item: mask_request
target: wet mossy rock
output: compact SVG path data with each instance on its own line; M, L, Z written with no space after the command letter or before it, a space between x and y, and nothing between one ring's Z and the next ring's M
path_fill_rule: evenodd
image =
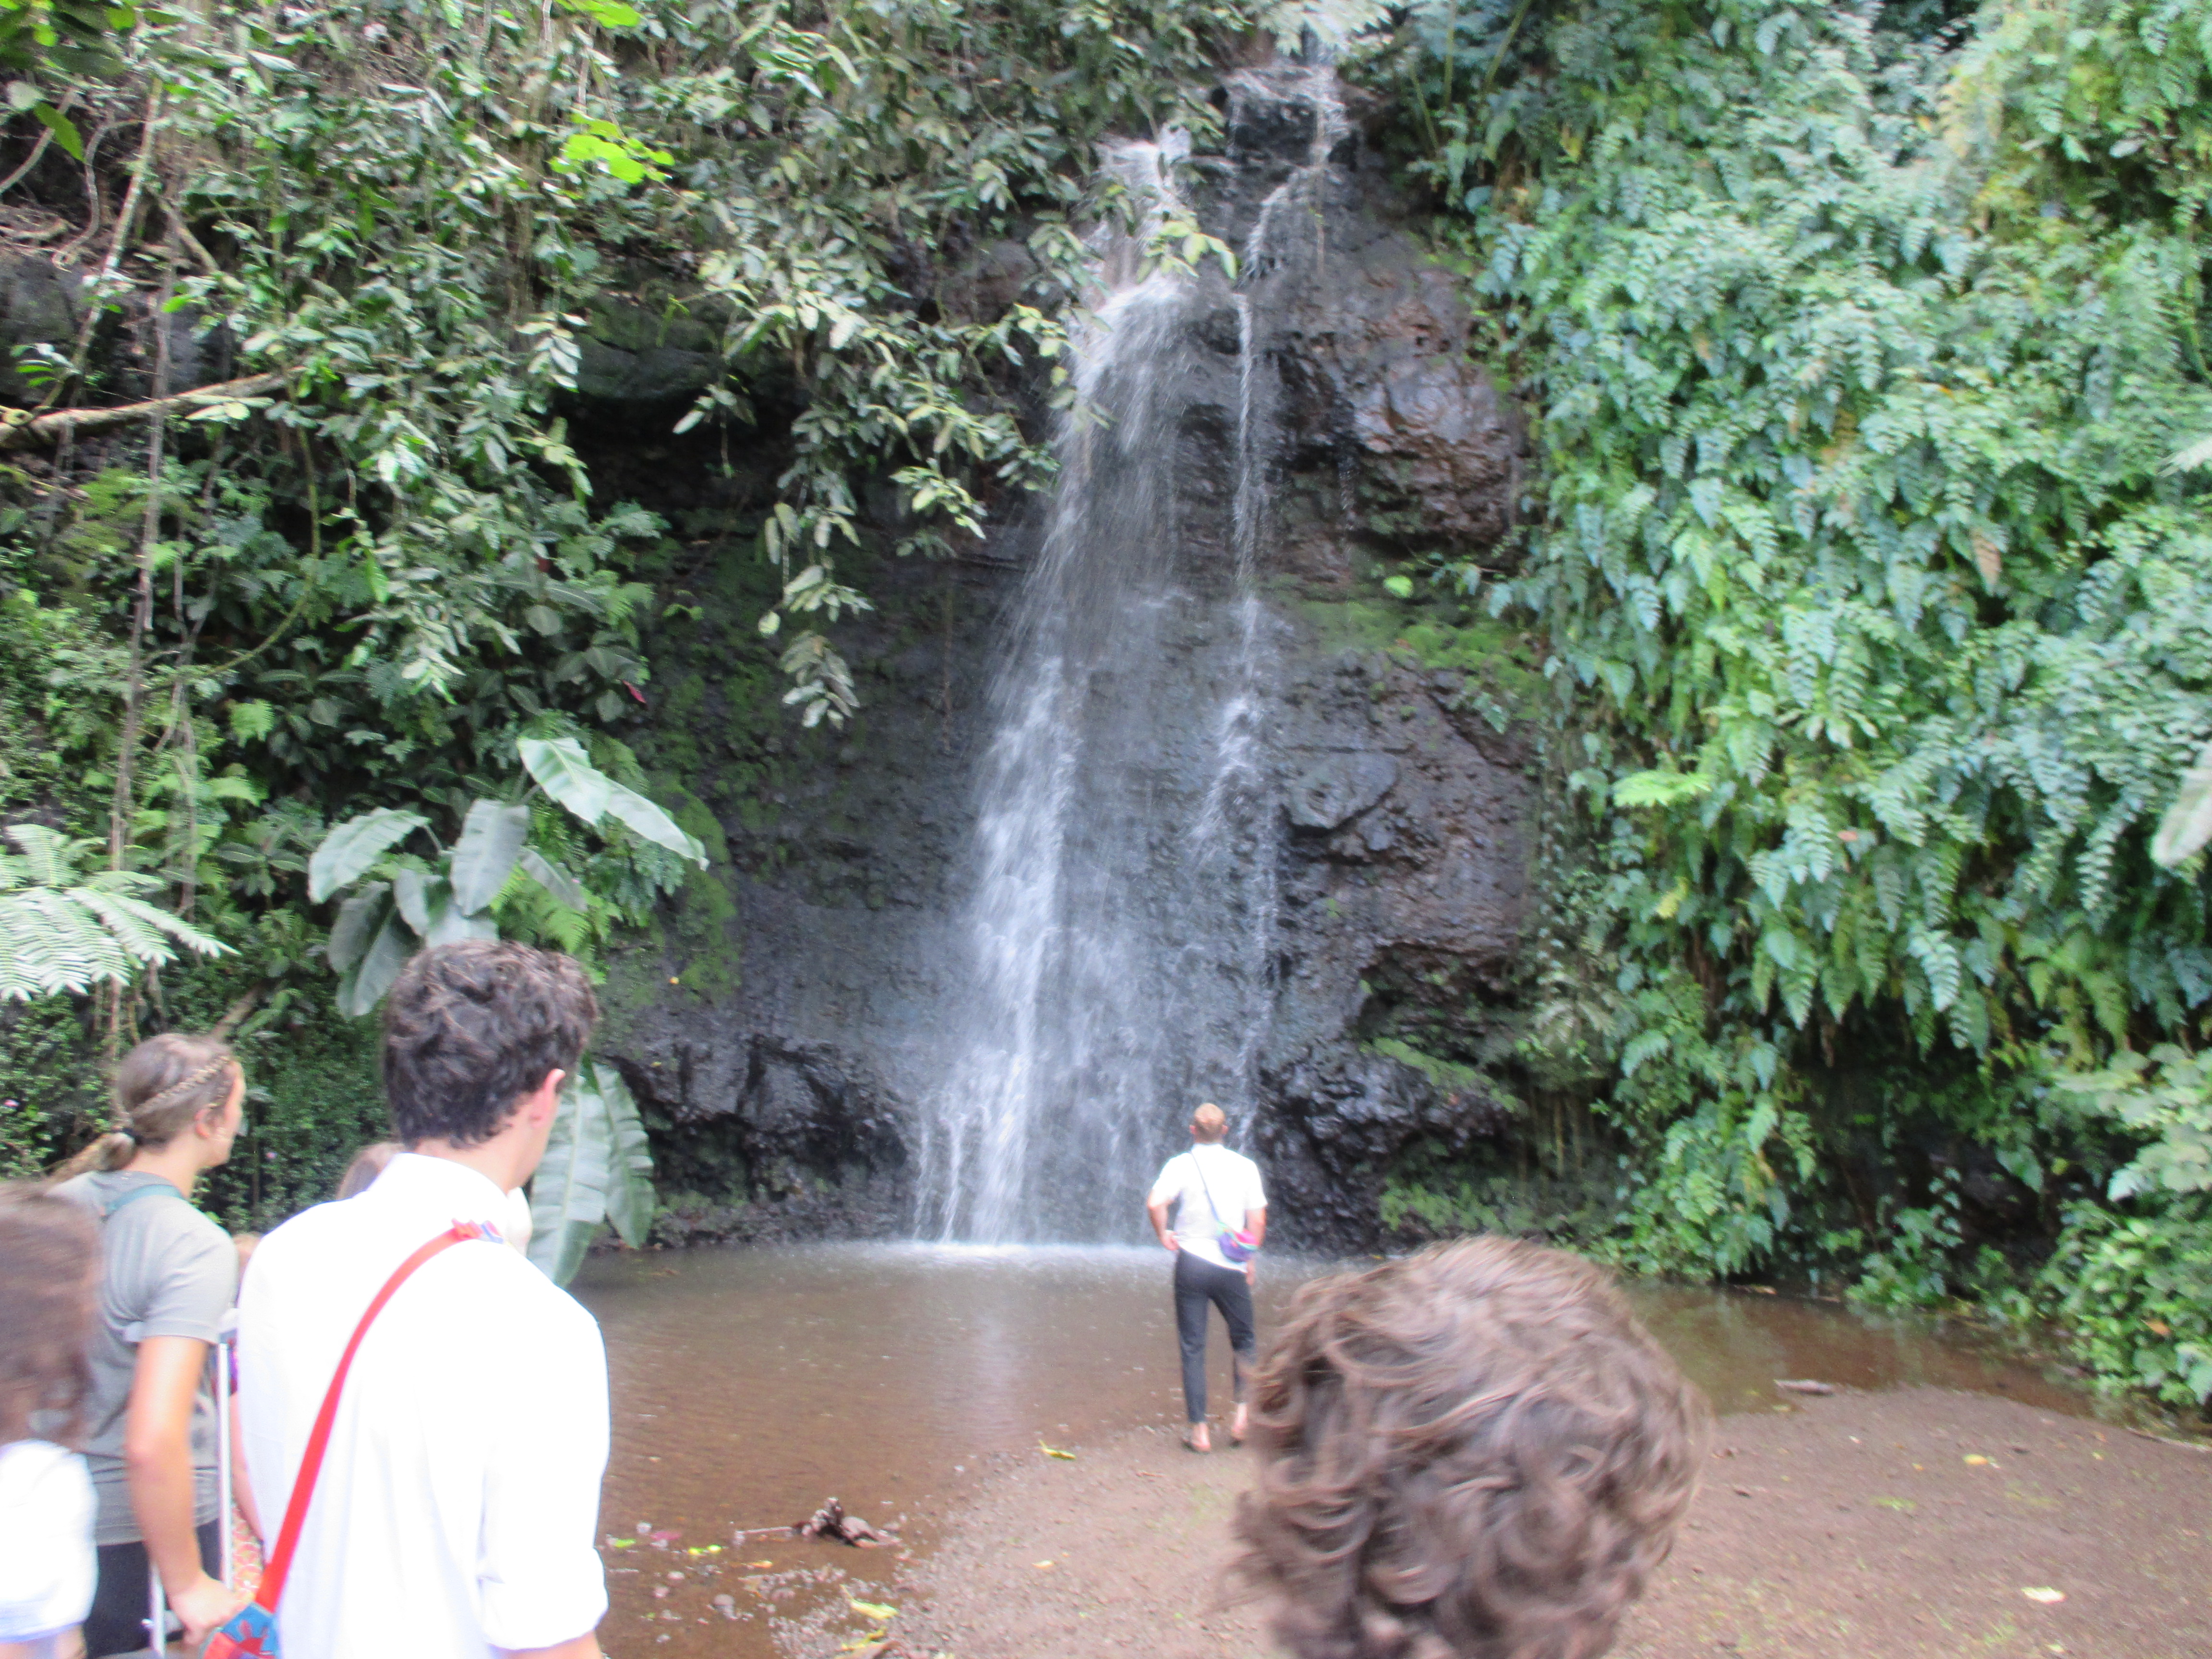
M1263 1120L1255 1127L1285 1242L1355 1249L1379 1237L1378 1200L1389 1162L1410 1144L1462 1146L1508 1125L1511 1103L1389 1042L1410 1019L1448 1066L1472 1061L1510 1020L1524 912L1532 797L1519 716L1539 686L1510 629L1419 585L1408 599L1384 586L1419 551L1504 558L1518 506L1523 441L1512 405L1468 351L1468 313L1451 274L1427 257L1377 163L1351 137L1338 155L1310 268L1279 276L1293 297L1268 337L1289 440L1275 463L1271 530L1261 551L1279 653L1273 759L1281 808L1275 1014L1262 1045ZM672 594L687 607L653 637L654 704L626 735L654 778L713 817L729 858L612 964L600 1048L617 1058L645 1108L672 1203L664 1237L889 1237L911 1226L910 1175L953 1003L963 994L977 759L990 738L988 690L999 658L998 626L1036 553L1041 512L1010 501L987 544L955 562L872 560L862 581L878 609L835 631L860 676L861 711L846 732L797 730L757 623L773 597L740 509L711 515L689 500L656 505L691 532ZM1239 342L1233 317L1193 319L1200 347L1172 470L1198 580L1229 580ZM1202 181L1201 217L1235 245L1310 131L1293 112L1260 112ZM1027 270L1012 248L983 248L943 281L942 303L981 315L1012 301ZM606 351L694 351L696 337L643 321L595 311L593 336ZM1172 640L1163 676L1199 672L1206 641ZM872 531L887 544L897 527L880 505Z
M590 301L580 339L575 392L588 402L623 405L673 405L688 401L722 375L721 314L712 302L668 286L647 283L632 291L603 291Z

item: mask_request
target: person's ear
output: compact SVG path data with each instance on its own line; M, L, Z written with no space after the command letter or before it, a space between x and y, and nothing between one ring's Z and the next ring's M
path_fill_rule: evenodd
M562 1069L556 1068L548 1072L541 1084L524 1100L524 1113L532 1126L550 1120L558 1109L560 1091L568 1074Z

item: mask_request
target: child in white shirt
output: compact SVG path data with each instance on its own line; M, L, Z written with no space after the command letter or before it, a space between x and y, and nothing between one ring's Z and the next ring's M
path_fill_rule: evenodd
M15 1659L64 1659L81 1651L77 1632L91 1604L94 1581L94 1494L84 1459L66 1446L82 1429L82 1409L91 1382L87 1362L100 1256L95 1225L79 1206L35 1186L0 1186L0 1656Z

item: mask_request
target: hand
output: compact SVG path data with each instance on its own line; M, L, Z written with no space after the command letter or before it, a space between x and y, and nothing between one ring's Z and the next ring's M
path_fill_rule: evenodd
M1244 1273L1248 1282L1248 1286L1256 1286L1256 1262L1248 1261L1244 1267Z
M203 1571L190 1584L167 1591L167 1605L184 1623L183 1641L188 1649L197 1652L212 1632L243 1606L248 1598L244 1593L233 1590Z
M1164 1232L1159 1235L1159 1241L1164 1249L1172 1253L1179 1251L1179 1242L1173 1234Z

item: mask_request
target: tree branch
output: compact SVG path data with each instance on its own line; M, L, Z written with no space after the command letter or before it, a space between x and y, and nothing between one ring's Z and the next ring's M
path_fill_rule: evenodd
M52 443L71 433L100 429L163 414L183 406L208 404L279 391L286 382L283 372L271 372L207 386L169 395L111 407L63 409L36 416L22 409L0 409L0 450L35 443Z

